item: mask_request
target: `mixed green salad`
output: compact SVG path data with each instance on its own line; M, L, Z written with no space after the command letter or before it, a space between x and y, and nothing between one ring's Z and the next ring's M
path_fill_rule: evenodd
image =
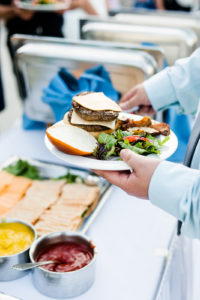
M103 160L108 159L112 156L119 157L121 149L128 149L142 155L148 155L153 153L160 154L160 150L163 145L169 140L169 136L167 136L162 140L151 135L146 133L137 134L137 135L132 132L126 131L118 130L111 134L101 133L98 138L98 144L93 154L97 159Z
M28 178L34 180L41 180L45 179L41 177L39 173L39 171L36 166L31 165L28 161L20 159L18 161L12 164L11 164L4 168L2 169L16 176L20 176ZM68 170L67 170L66 174L63 175L63 176L51 178L49 179L56 180L66 180L67 183L70 183L83 182L83 178L80 176L73 174Z

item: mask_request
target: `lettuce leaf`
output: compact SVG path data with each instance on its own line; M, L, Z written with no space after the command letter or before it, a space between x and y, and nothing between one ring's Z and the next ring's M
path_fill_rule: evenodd
M7 172L12 174L16 176L22 176L31 179L36 180L34 179L40 180L42 179L39 175L38 169L35 167L29 164L27 161L19 159L15 164L12 164L7 167L3 168L3 170L7 171Z

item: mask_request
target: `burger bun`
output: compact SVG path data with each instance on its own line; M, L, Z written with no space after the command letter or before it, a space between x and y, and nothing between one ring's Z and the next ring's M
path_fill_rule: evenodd
M86 131L82 129L75 126L67 125L62 121L61 121L50 127L46 130L46 134L51 143L59 150L68 154L79 155L91 155L96 147L97 143L95 138Z

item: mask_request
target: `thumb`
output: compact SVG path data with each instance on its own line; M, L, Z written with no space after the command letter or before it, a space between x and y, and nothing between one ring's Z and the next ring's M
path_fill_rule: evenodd
M123 149L122 151L121 149L120 156L123 160L126 163L133 169L136 174L139 169L140 169L141 165L141 164L143 160L141 162L141 155L137 154L132 151L128 149ZM143 159L145 158L143 157L142 157Z

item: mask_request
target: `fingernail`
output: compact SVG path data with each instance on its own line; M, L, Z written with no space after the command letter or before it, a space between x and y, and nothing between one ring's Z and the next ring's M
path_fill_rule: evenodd
M123 149L122 151L121 149L120 156L123 160L127 155L128 153L128 149Z
M119 104L122 109L126 109L127 107L125 103L120 103L122 104Z

